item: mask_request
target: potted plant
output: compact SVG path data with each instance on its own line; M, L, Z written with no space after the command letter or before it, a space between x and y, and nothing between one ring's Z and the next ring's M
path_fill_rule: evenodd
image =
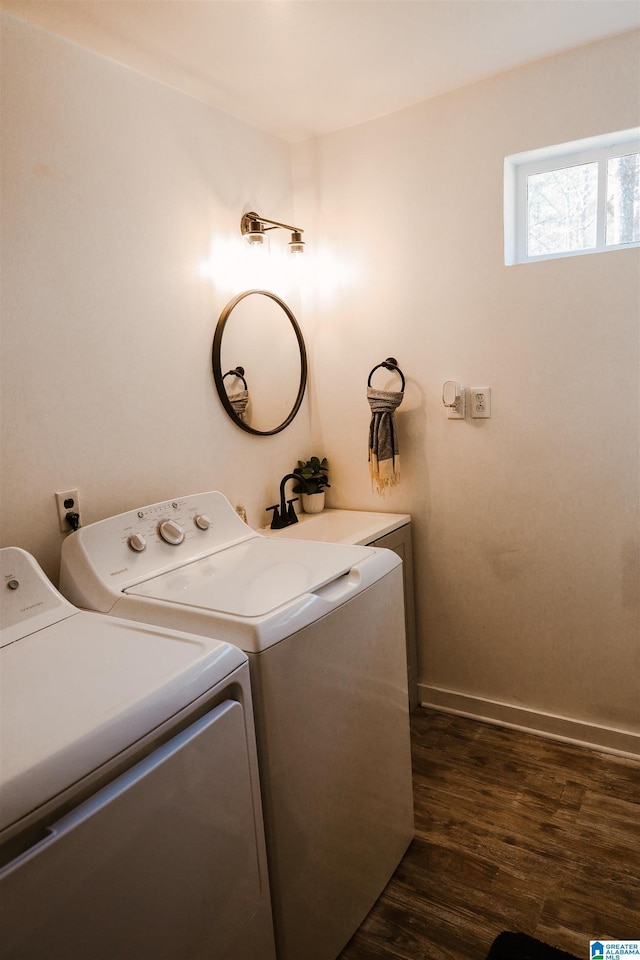
M293 491L301 495L302 507L305 513L317 513L324 510L325 488L330 486L328 479L329 464L326 458L321 459L313 455L308 461L298 461L298 465L292 472L301 477L302 482L294 486Z

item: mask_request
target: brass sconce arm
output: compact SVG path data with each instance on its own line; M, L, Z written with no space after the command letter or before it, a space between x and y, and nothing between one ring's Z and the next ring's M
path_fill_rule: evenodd
M251 244L259 244L263 242L264 235L267 230L284 229L291 232L291 240L288 245L293 253L303 252L304 244L302 237L304 230L295 226L263 217L254 212L248 212L241 217L241 232Z

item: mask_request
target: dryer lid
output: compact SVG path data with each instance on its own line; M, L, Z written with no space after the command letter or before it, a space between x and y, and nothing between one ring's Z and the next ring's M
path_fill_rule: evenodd
M219 641L95 614L82 612L0 649L0 831L84 777L151 732L247 662L241 650Z
M32 556L19 548L0 549L0 611L2 625L0 651L0 831L97 768L159 726L246 663L247 657L238 649L220 641L77 610L56 591Z
M257 536L128 588L124 592L129 595L168 602L243 618L262 617L344 575L375 552L369 547L290 540Z

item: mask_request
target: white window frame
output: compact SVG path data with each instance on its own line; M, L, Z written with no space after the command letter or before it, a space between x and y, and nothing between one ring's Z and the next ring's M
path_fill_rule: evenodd
M578 141L556 145L509 156L504 160L504 220L505 264L510 265L625 249L640 246L640 241L605 245L607 175L606 164L609 159L640 151L640 127ZM598 162L598 191L596 245L585 249L529 256L527 251L528 219L527 186L529 176L589 162Z

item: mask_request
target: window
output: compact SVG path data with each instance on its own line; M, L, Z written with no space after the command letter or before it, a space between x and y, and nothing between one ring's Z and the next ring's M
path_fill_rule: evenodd
M505 263L510 264L619 249L640 245L640 127L623 132L510 156L505 159L504 172Z

